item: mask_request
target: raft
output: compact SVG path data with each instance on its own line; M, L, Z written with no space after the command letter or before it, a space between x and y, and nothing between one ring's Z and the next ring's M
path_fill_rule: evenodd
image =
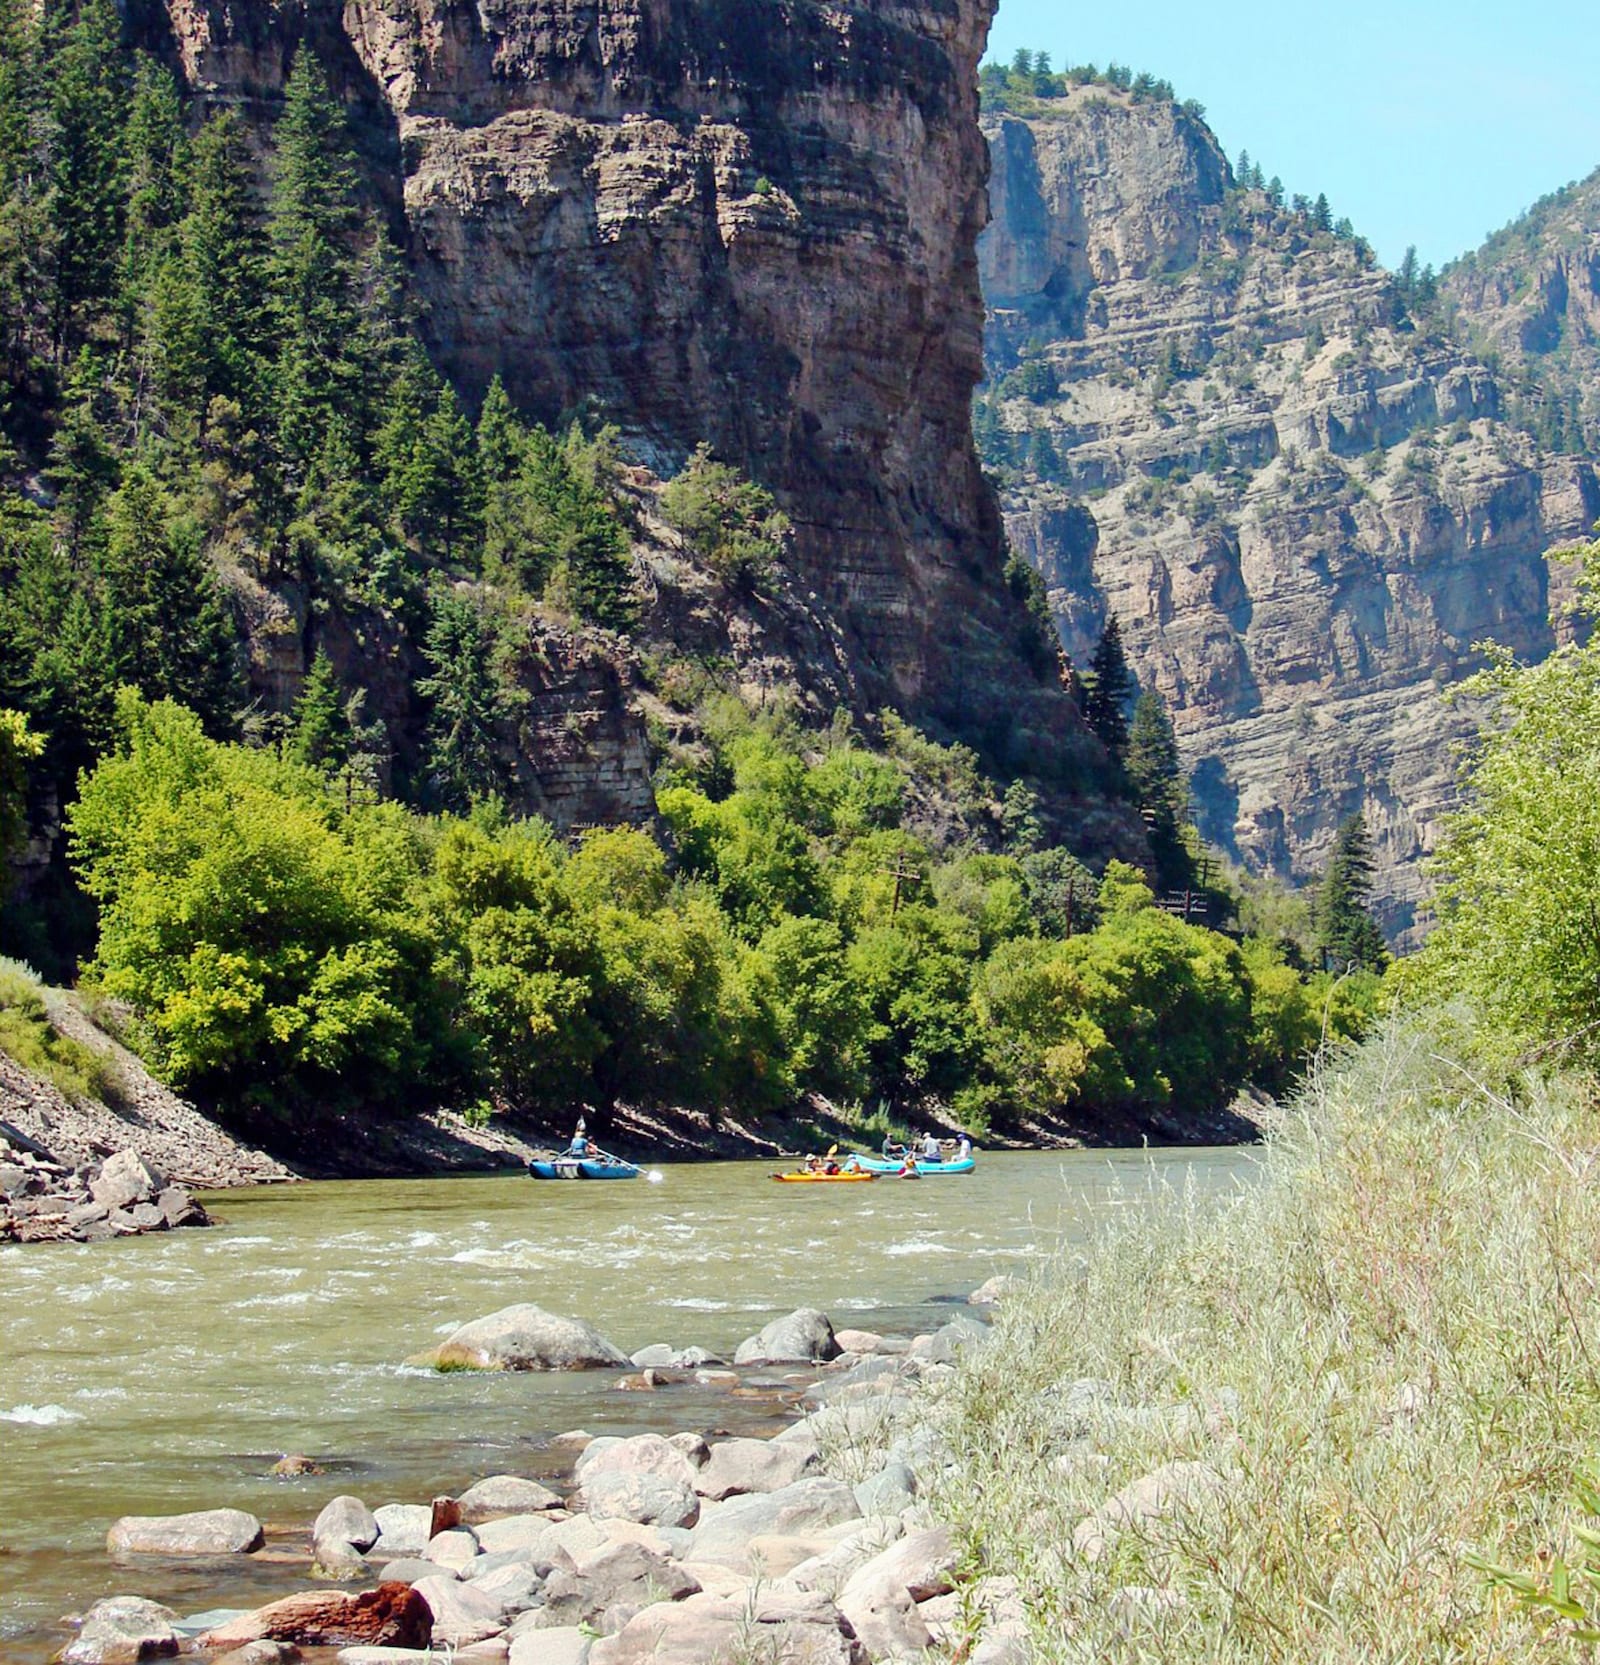
M531 1159L526 1166L531 1178L549 1180L608 1180L635 1179L641 1177L642 1171L637 1165L616 1158L604 1159L558 1156L546 1159Z
M871 1172L853 1171L847 1170L832 1174L802 1171L783 1173L775 1173L770 1176L775 1181L787 1183L855 1183L874 1180L877 1176Z
M959 1175L973 1172L976 1166L975 1159L969 1155L966 1159L936 1162L918 1158L914 1163L919 1176ZM860 1169L870 1175L890 1175L899 1174L904 1166L903 1161L882 1159L861 1155L853 1159Z

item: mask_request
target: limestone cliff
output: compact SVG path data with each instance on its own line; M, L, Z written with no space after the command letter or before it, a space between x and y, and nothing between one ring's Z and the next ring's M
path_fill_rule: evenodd
M1581 181L1553 193L1474 252L1447 267L1441 287L1459 333L1518 382L1527 419L1551 443L1563 449L1600 451L1600 169Z
M261 0L167 0L168 48L201 103L239 105L259 124L273 119L296 42L311 41L350 107L375 196L389 206L432 353L470 401L497 371L524 410L550 421L581 410L618 424L634 458L665 475L702 439L774 492L796 527L783 604L727 629L735 652L754 638L778 655L816 705L897 706L923 725L976 742L994 767L1068 781L1094 768L1094 750L1051 666L1031 669L1021 651L1028 618L1002 581L1002 524L970 439L969 396L981 373L981 303L974 246L984 218L985 148L977 124L975 74L992 0L867 0L850 5L764 0L492 0L474 9L432 0L351 0L343 9L278 7ZM560 706L574 702L579 726L609 732L602 759L620 789L589 792L578 820L629 812L648 791L637 707L625 736L613 720L630 674L577 647L529 650L551 677L555 729L568 734L564 783L545 778L533 806L583 790L587 766ZM547 778L544 730L528 735L528 772ZM681 610L671 600L653 614L660 629ZM295 659L293 597L283 637Z
M1491 637L1535 658L1552 645L1551 580L1543 552L1584 532L1600 512L1600 487L1588 463L1549 455L1506 419L1503 384L1442 329L1409 315L1395 284L1360 244L1236 184L1204 122L1173 103L1084 86L1027 118L988 114L993 221L980 244L991 382L976 407L985 448L1001 475L1009 535L1046 578L1065 645L1083 663L1108 612L1118 614L1138 678L1167 698L1190 767L1202 831L1253 867L1305 878L1321 870L1338 820L1364 806L1377 848L1383 920L1403 940L1425 892L1418 865L1454 788L1451 745L1471 721L1441 695L1479 662L1474 644Z

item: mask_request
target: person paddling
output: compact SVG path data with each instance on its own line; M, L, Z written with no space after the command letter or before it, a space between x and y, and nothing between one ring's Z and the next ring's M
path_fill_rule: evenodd
M574 1158L587 1158L590 1154L590 1146L586 1131L586 1124L584 1118L580 1117L577 1122L572 1139L565 1154Z

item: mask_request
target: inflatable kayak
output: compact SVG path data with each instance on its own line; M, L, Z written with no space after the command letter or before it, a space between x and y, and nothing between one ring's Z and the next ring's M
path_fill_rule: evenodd
M641 1176L642 1171L638 1166L616 1158L604 1159L558 1156L547 1159L533 1159L528 1162L527 1167L530 1177L548 1180L606 1180L635 1179Z
M769 1176L775 1181L787 1183L854 1183L874 1180L877 1176L873 1173L860 1171L842 1171L832 1174L814 1172L798 1171L785 1173L776 1173Z
M976 1166L975 1159L970 1156L964 1159L947 1161L931 1161L918 1158L915 1163L918 1176L959 1175L973 1172ZM864 1173L874 1175L889 1175L900 1174L904 1162L864 1156L853 1158L857 1165Z

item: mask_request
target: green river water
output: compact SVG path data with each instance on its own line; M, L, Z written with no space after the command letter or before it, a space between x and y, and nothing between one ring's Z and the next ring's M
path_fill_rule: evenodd
M305 1527L328 1497L351 1491L371 1503L421 1501L497 1471L564 1479L570 1456L547 1446L561 1429L768 1432L781 1411L771 1402L685 1385L647 1394L616 1392L614 1375L438 1375L403 1362L459 1323L521 1300L586 1318L627 1352L658 1340L727 1353L774 1314L814 1304L845 1325L907 1333L934 1327L991 1273L1026 1271L1160 1185L1189 1185L1207 1195L1241 1184L1252 1168L1248 1150L986 1155L972 1177L836 1187L772 1185L767 1163L663 1166L655 1183L541 1184L516 1175L304 1184L208 1198L223 1225L98 1245L0 1249L0 1661L44 1661L64 1637L59 1618L111 1592L146 1594L183 1610L247 1605L304 1584L305 1567L247 1560L234 1564L110 1563L104 1533L117 1515L236 1505L282 1526ZM314 1456L328 1472L292 1482L265 1477L270 1464L289 1450Z

